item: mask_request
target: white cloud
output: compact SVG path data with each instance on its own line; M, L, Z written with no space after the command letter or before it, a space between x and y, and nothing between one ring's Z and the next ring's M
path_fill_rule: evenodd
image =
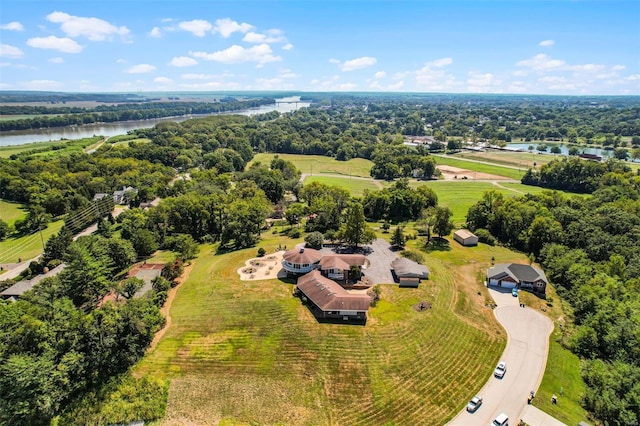
M164 84L169 84L173 83L173 80L169 78L165 77L158 77L153 80L155 82L153 83Z
M225 39L235 32L247 33L255 28L254 26L246 23L239 24L235 21L233 21L229 18L223 18L215 21L215 26L213 29L214 33L220 33Z
M379 71L374 74L374 78L379 79L385 78L386 76L386 72L384 71Z
M626 77L626 80L631 81L635 81L640 80L640 74L634 74Z
M124 59L120 58L116 60L116 63L121 64L127 63L128 62Z
M362 57L346 61L339 68L344 72L348 72L369 67L374 65L377 63L377 59L373 57L369 57L365 56L366 57Z
M13 86L13 85L6 83L0 83L0 90L8 90L14 87Z
M401 90L404 86L404 81L398 81L398 82L391 84L387 86L387 90L392 91L397 91Z
M545 47L552 46L556 43L554 42L556 41L548 39L550 40L544 40L539 43L539 46Z
M186 67L196 65L198 64L198 61L190 57L182 56L178 57L173 57L169 64L169 65L177 67Z
M23 54L22 50L16 47L10 45L4 44L0 44L0 57L17 58L19 58L23 56Z
M289 69L281 69L279 73L279 77L285 79L297 78L300 76L296 74Z
M335 64L339 64L340 62L339 60L334 58L330 58L329 61L330 63Z
M29 81L20 83L21 87L30 90L45 90L58 89L63 87L65 85L61 82L52 80L33 80Z
M27 40L27 45L36 48L57 50L66 53L78 53L82 51L84 47L80 45L75 41L69 38L61 38L53 36L46 37L40 37L32 38Z
M528 75L529 73L525 70L517 70L512 72L512 75L516 77L524 77Z
M280 78L274 78L269 79L265 78L260 78L256 79L256 89L269 90L286 90L293 89L293 85L284 81Z
M568 68L573 71L580 72L597 72L602 70L605 69L605 65L595 64L582 64L584 65L579 65L569 66Z
M276 29L266 30L265 34L258 33L254 32L250 32L246 33L242 40L246 42L253 43L279 43L287 41L283 34L282 30Z
M149 32L149 36L154 38L158 38L162 37L161 31L159 27L153 27L151 31Z
M612 67L612 71L621 71L627 68L623 65L615 65Z
M209 81L211 82L199 83L186 83L180 84L180 87L187 90L192 90L196 91L201 90L237 90L241 88L241 86L239 83L233 82Z
M404 71L402 72L397 72L391 77L395 80L401 80L405 78L411 74L412 73L408 71Z
M64 59L60 57L56 57L49 59L49 62L52 63L63 63L64 61Z
M447 58L442 58L431 61L426 63L425 66L432 67L440 68L449 65L453 63L453 59L450 57L445 57Z
M196 19L196 20L180 22L178 25L180 29L190 32L198 37L204 37L207 33L213 29L213 25L205 20L200 20Z
M565 61L553 59L545 54L538 54L533 57L528 59L517 62L515 66L523 67L527 67L533 70L538 72L564 68L566 65Z
M286 51L293 49L293 44L289 43L285 44L282 48L284 50L288 50Z
M23 31L24 29L21 23L16 21L14 21L7 24L1 25L0 24L0 29L4 30L17 31Z
M61 24L61 29L68 37L75 37L84 36L93 41L102 41L110 38L114 35L118 35L122 37L128 36L130 32L128 28L124 26L117 27L101 19L93 17L83 17L73 16L63 12L56 11L46 16L48 21Z
M200 52L190 52L191 55L200 58L207 60L219 62L227 64L235 64L247 62L256 62L259 67L269 62L280 61L282 58L278 56L274 56L269 44L262 44L247 48L237 45L233 45L226 49L212 53Z
M131 67L124 71L126 73L131 74L135 74L148 73L153 71L157 68L155 66L148 64L138 64Z
M480 73L475 71L471 71L468 73L467 86L467 91L474 93L485 93L489 92L494 93L503 91L500 89L502 81L498 79L491 73Z
M454 61L450 58L442 58L428 62L420 69L414 72L416 84L419 89L427 91L435 91L439 92L446 91L453 91L460 88L460 84L452 74L448 74L443 68L449 65Z

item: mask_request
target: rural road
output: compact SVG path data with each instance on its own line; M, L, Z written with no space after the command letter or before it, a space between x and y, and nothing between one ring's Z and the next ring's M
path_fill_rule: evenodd
M537 311L530 308L520 308L518 298L512 296L511 291L489 288L490 293L497 305L494 313L497 319L506 330L508 336L507 345L501 359L507 362L507 371L503 379L496 379L492 374L487 383L478 394L483 398L483 404L473 415L464 410L448 423L452 426L464 426L489 425L498 414L503 413L507 414L510 424L517 424L527 403L527 398L531 390L537 391L545 370L548 352L548 338L553 329L553 324L551 320Z

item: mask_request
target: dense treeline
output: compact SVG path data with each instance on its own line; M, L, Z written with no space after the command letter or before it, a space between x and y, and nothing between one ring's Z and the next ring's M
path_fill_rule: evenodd
M118 289L116 275L135 260L135 253L126 241L98 236L84 237L75 242L63 235L58 246L67 265L65 270L55 277L44 280L17 302L0 302L0 424L25 425L49 424L52 418L62 413L75 398L81 397L88 390L100 388L114 376L123 373L143 355L155 332L164 322L154 297L134 298L120 287L119 293L128 299L126 303L102 302L104 296L112 289ZM48 256L54 255L55 250L49 247Z
M0 102L4 103L7 102L24 103L29 102L47 102L52 104L62 102L87 102L91 101L108 103L131 102L142 102L150 98L136 94L100 93L73 93L59 92L37 91L3 91L0 94Z
M528 195L517 198L506 198L496 192L486 193L481 201L468 210L467 223L472 230L485 229L502 242L524 251L533 253L541 262L550 281L555 284L559 294L570 303L574 311L575 330L567 341L570 349L584 359L582 375L587 385L587 392L583 399L584 407L604 424L615 425L636 424L640 419L640 252L637 245L640 240L640 177L631 173L610 172L602 177L591 197L568 197L556 192L544 192L539 195Z
M55 116L37 116L30 118L0 121L0 131L23 130L59 127L106 122L104 123L134 120L140 120L196 114L207 114L241 110L274 103L274 99L264 98L255 100L219 102L214 103L204 102L158 102L137 104L105 105L79 111L75 108ZM14 113L25 114L34 113L29 109L38 107L23 107L5 106L0 108L0 114L10 114Z
M629 172L632 170L623 163L612 159L605 162L590 161L586 161L576 158L565 158L561 160L554 160L541 166L540 170L535 170L529 169L525 175L521 180L523 184L539 186L552 189L567 190L572 192L587 193L591 193L597 189L602 183L602 179L607 173L614 172Z

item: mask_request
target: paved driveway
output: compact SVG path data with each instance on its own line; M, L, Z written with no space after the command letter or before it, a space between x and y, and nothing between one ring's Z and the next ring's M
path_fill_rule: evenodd
M532 390L537 391L545 370L548 352L548 339L553 327L552 321L537 311L530 308L520 308L518 298L512 296L510 291L492 288L488 290L498 306L493 312L508 334L507 345L501 359L507 362L507 371L503 379L498 379L491 376L486 384L479 393L483 398L483 405L473 414L469 414L464 410L448 424L465 426L488 425L499 413L506 413L509 418L511 424L517 424L527 403L528 394Z
M371 251L367 256L371 266L364 271L365 276L371 279L374 283L379 284L383 283L388 284L393 284L394 282L391 270L391 262L397 258L398 258L398 254L390 250L390 244L386 240L378 238L370 245Z

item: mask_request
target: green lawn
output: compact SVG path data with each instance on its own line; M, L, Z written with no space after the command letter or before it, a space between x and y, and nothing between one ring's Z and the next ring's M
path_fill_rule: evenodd
M27 213L23 206L21 204L0 200L0 219L1 219L11 225L18 219L25 217Z
M304 181L304 185L314 182L319 182L328 185L339 186L348 190L351 194L353 196L359 197L363 195L365 189L372 191L381 189L373 180L351 179L347 177L344 178L327 176L321 176L316 175L312 176L307 176Z
M84 148L96 143L103 138L99 136L94 137L74 140L53 141L45 142L39 142L27 144L6 146L0 147L0 158L9 158L11 155L23 153L29 153L41 157L57 156L64 153L66 154L72 152L82 152Z
M236 270L257 253L255 248L216 256L213 246L204 245L187 281L179 288L170 311L172 323L159 343L136 367L134 375L171 380L165 422L172 424L197 423L204 419L217 424L255 424L344 425L399 424L441 425L460 411L468 399L483 386L505 346L504 332L483 302L488 295L477 276L493 257L502 262L522 257L505 249L481 245L470 250L454 246L450 251L425 254L432 276L417 289L401 289L394 285L382 285L382 300L370 312L366 326L318 323L299 299L292 297L292 285L279 280L240 281ZM262 245L270 254L279 244L294 245L293 240L265 233ZM433 303L428 312L416 312L411 307L421 301Z
M550 338L550 350L544 377L534 401L534 405L568 425L574 425L587 420L586 411L580 406L580 399L584 395L586 388L580 374L580 361L578 357L568 350L562 347L558 340L561 335L557 326ZM557 405L551 404L551 397L554 393L558 398Z
M471 161L467 161L457 156L435 155L437 164L442 164L474 171L496 175L507 177L513 179L520 180L524 175L526 171L525 169L519 170L511 168L503 167L499 165L484 164Z
M43 246L41 240L40 235L37 231L36 233L18 238L9 238L4 241L0 242L0 263L10 263L17 262L18 258L25 260L30 259L37 256L43 252ZM46 229L42 231L42 238L45 244L50 236L58 233L64 224L64 221L60 220L55 222L50 223Z
M269 164L274 156L276 155L285 160L292 162L302 173L311 175L320 174L338 174L348 176L370 177L370 171L373 165L371 161L359 158L346 161L339 161L329 157L312 155L278 154L259 153L255 155L251 163L258 162Z

